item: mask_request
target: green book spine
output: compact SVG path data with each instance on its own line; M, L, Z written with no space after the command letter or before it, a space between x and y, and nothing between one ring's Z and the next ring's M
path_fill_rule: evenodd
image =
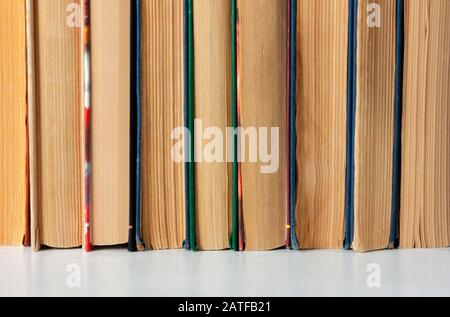
M188 67L189 85L188 90L189 95L188 99L189 120L190 140L191 152L190 150L189 171L189 214L190 221L189 225L190 237L190 247L193 251L197 250L196 234L195 189L195 130L194 122L195 114L195 100L194 55L193 8L193 0L188 0Z

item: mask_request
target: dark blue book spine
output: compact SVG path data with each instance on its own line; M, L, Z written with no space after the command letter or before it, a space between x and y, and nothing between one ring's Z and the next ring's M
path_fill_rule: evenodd
M296 88L297 74L296 70L297 65L296 58L297 14L297 0L291 0L290 3L291 6L290 11L290 53L290 83L289 81L290 89L289 103L290 105L290 152L290 168L289 174L290 190L290 202L289 206L290 218L290 232L291 248L295 250L299 250L299 245L296 233L296 202L297 182L296 159L296 145L297 141L296 132Z
M142 78L141 74L142 70L141 65L141 47L142 43L141 38L141 0L136 0L135 16L136 42L136 119L136 171L136 239L137 249L141 251L144 247L144 243L142 239L141 226L141 212L142 214L141 203L142 196L141 187L141 167L142 145Z
M137 0L130 0L130 10L131 14L130 25L130 195L129 228L128 251L136 251L136 234L137 230L136 217L137 213L136 204L137 199L136 176L137 171L136 168L136 149L138 141L137 136L137 114L136 110L137 102L137 82L136 78L137 70L137 58L136 43L138 42L136 28L136 10Z
M394 122L394 146L393 169L392 207L390 238L390 248L395 246L399 213L400 201L400 193L401 161L401 151L402 117L403 90L404 44L404 0L396 0L396 53L395 88L395 94L394 105L395 109Z
M346 186L345 226L345 237L344 246L346 249L350 249L354 238L354 169L355 165L354 158L355 132L356 100L357 51L357 29L358 1L356 0L349 0L349 19L348 70L347 97L347 133Z

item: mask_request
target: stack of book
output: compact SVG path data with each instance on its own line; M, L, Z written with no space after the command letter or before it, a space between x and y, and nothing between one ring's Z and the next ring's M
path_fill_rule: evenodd
M130 251L149 249L249 250L345 248L363 252L391 248L436 248L450 245L450 0L78 0L17 0L0 2L0 245L63 248L127 245Z

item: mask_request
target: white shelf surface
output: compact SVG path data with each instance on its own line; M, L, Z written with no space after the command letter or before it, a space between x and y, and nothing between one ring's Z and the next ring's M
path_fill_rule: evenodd
M103 249L87 254L80 250L46 250L36 253L31 252L29 248L0 248L0 296L180 296L184 297L211 296L243 297L250 296L442 296L450 296L450 249L426 250L399 250L383 251L361 254L355 252L339 250L309 251L284 251L237 253L231 251L217 252L151 251L139 253L129 253L124 249ZM380 287L370 288L366 280L374 275L366 271L374 263L380 274L375 276Z

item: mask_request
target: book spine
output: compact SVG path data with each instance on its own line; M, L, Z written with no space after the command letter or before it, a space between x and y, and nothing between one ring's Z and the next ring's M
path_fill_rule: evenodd
M297 250L299 249L298 240L296 234L296 194L297 190L296 161L296 145L297 141L296 128L296 107L297 63L297 58L296 53L297 45L296 41L297 35L297 0L290 0L290 38L288 39L290 43L290 48L289 52L290 56L290 66L289 97L289 144L290 151L289 152L289 192L289 211L290 215L289 219L290 229L290 248Z
M353 242L354 234L354 169L355 163L354 158L355 130L356 98L356 82L357 60L357 27L358 5L358 0L349 0L349 34L348 57L348 73L347 96L347 136L346 189L345 225L345 239L344 246L346 249L350 249Z
M238 203L239 205L238 190L238 147L238 138L236 132L233 136L233 148L232 183L232 197L231 195L232 202L232 230L231 249L237 251L239 250L239 210ZM237 40L236 33L237 23L236 0L231 0L231 38L232 42L231 49L232 47L231 55L232 66L231 103L232 126L235 132L238 127L237 112Z
M130 24L130 154L130 194L128 244L128 249L131 253L137 250L137 243L136 239L138 230L137 225L137 216L138 212L137 207L138 198L137 191L137 179L139 168L137 158L137 145L139 142L137 132L137 97L138 93L137 88L137 75L138 71L137 67L137 42L139 41L137 38L137 33L136 20L137 0L130 0L131 15Z
M135 14L135 23L136 33L135 37L136 43L136 90L136 125L137 123L136 132L137 136L136 147L136 230L136 246L139 251L143 251L145 247L142 237L141 224L142 213L141 202L142 197L141 184L141 175L142 139L142 97L141 54L142 49L141 30L141 23L142 5L141 0L136 0L136 7L133 11Z
M394 119L394 146L393 169L392 209L389 248L394 248L398 234L398 220L400 204L400 186L401 154L402 117L403 92L404 42L404 0L396 0L396 52L395 89L394 106L395 110Z
M195 92L194 79L195 81L194 72L194 42L193 35L194 37L193 22L193 0L188 0L187 7L188 25L188 94L189 92L188 101L188 105L189 111L188 111L190 138L190 148L191 146L189 162L189 233L190 249L194 251L197 250L196 233L195 192L195 152L193 148L195 144L195 127L194 123L195 113L195 100L194 96Z

